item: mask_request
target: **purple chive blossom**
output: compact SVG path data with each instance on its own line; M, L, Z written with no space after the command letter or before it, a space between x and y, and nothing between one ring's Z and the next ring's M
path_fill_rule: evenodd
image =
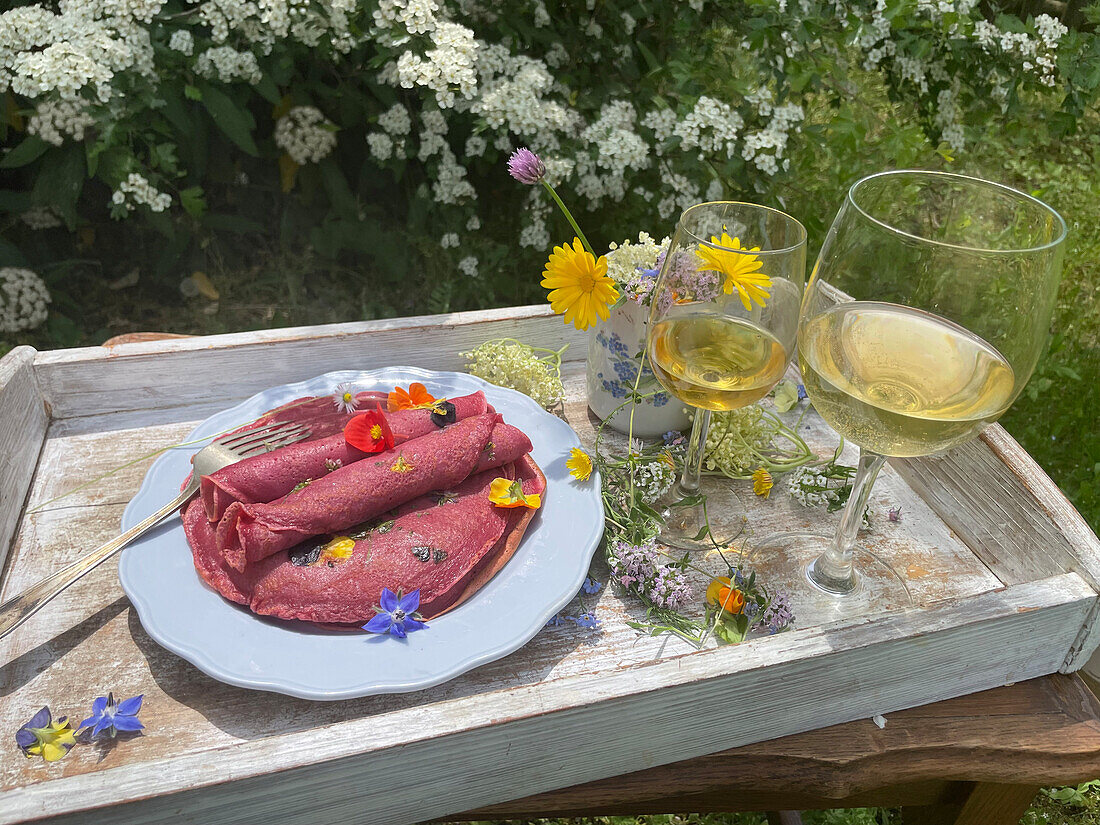
M759 622L760 626L765 628L772 634L776 633L790 625L794 618L791 608L789 594L781 591L775 595L764 612Z
M419 588L406 595L395 594L387 588L383 588L380 598L380 608L376 615L362 628L368 632L384 634L388 633L398 638L406 638L408 633L428 628L416 611L419 606L420 594Z
M90 735L93 739L106 731L112 739L121 731L141 731L145 726L136 718L143 701L143 695L135 696L117 703L112 692L106 696L97 697L93 702L92 715L81 722L78 728L91 728Z
M544 163L534 152L524 147L517 150L512 154L507 163L508 171L515 180L525 184L532 185L540 182L546 174L546 168Z
M585 594L592 595L598 593L602 588L602 584L588 576L582 584L582 589Z
M640 545L633 545L624 541L613 542L609 559L612 575L612 580L646 598L659 607L677 609L692 600L692 590L682 570L666 563L655 542L649 541Z

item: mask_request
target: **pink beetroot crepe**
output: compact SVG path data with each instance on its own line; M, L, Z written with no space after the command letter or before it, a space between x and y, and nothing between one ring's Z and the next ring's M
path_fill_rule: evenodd
M440 505L440 495L420 497L399 508L393 519L356 542L351 557L330 566L321 558L307 565L297 565L282 552L248 570L256 573L250 605L254 612L286 619L363 624L375 614L384 587L396 592L420 591L420 613L430 619L456 604L467 592L467 582L504 550L514 551L534 511L524 508L502 509L492 504L488 496L493 478L520 476L526 493L542 493L546 483L531 460L522 458L517 464L473 475L460 484Z
M347 465L363 458L366 454L347 444L343 436L343 428L352 417L362 411L386 405L386 393L359 393L359 410L353 413L337 411L330 396L326 396L303 403L299 400L272 411L259 419L256 426L275 420L309 424L312 431L309 439L277 450L248 458L201 479L201 495L208 519L218 522L232 502L262 503L271 502L291 492L300 482L325 475L332 463ZM385 412L396 444L436 431L437 427L431 420L431 409ZM481 391L452 399L458 421L487 412L488 405Z
M489 485L495 477L520 478L526 494L545 492L545 478L530 456L523 456L518 462L468 478L440 504L441 496L425 496L399 507L389 524L381 520L367 538L356 541L351 557L329 567L321 558L301 567L290 560L302 547L271 556L241 572L228 567L218 547L214 528L205 517L200 503L192 502L183 515L184 527L193 552L195 566L203 580L224 597L266 615L325 623L366 623L374 614L383 588L421 591L421 613L429 619L453 608L480 590L513 555L536 511L525 508L501 509L488 502ZM423 563L412 548L430 547L429 561ZM436 549L446 554L437 562Z
M504 423L499 415L491 413L469 418L334 471L272 503L232 503L217 526L216 537L228 564L238 571L281 550L285 550L310 537L342 531L434 490L452 490L472 474L511 463L531 450L530 440L519 430Z

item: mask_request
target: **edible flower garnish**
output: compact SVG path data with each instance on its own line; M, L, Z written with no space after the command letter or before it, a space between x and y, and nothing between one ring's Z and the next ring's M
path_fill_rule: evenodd
M596 257L583 246L580 238L575 238L571 246L566 244L554 248L544 268L542 286L549 289L548 299L554 312L563 315L564 323L573 323L578 330L584 330L609 317L609 306L620 297L613 280L607 273L607 256Z
M752 478L754 494L762 497L766 499L770 497L770 493L774 485L773 477L767 469L760 467L753 472Z
M407 391L398 386L388 394L388 408L391 412L400 410L434 408L444 399L437 399L427 392L426 388L421 382L411 383Z
M63 758L75 744L74 733L66 717L61 717L54 723L48 706L44 706L22 727L16 733L16 742L27 758L42 756L45 761L52 762Z
M321 549L319 556L319 561L329 566L333 566L351 557L355 546L355 540L347 536L338 536L325 544Z
M454 423L457 419L456 409L454 404L445 400L437 401L437 406L433 407L430 419L437 427L444 427L445 425Z
M358 405L358 399L350 383L345 383L338 384L333 395L335 407L339 410L346 413L356 412Z
M348 444L366 453L379 453L394 446L394 438L384 414L379 410L369 410L354 417L345 425L344 432L345 439Z
M428 628L417 611L420 600L420 589L415 590L403 596L399 588L397 595L387 588L383 588L380 598L380 606L376 615L362 628L368 632L384 634L388 633L399 638L406 638L408 633Z
M772 284L771 278L759 271L763 265L759 257L748 253L760 251L759 247L743 247L738 237L730 237L724 226L722 236L711 236L711 242L715 247L702 245L695 251L700 260L698 270L717 271L725 276L723 290L728 296L736 288L745 310L750 311L754 300L762 307L766 306L766 300L770 295L768 289Z
M117 703L111 691L107 696L98 697L93 702L92 715L80 723L80 728L91 728L90 737L94 738L105 732L113 739L119 731L141 731L145 726L136 718L143 701L143 695L138 695Z
M406 473L411 472L415 466L408 462L403 455L399 455L395 462L390 468L391 471L399 473Z
M731 586L731 581L729 577L718 577L711 580L706 593L706 602L711 605L718 604L727 612L731 614L739 614L745 606L745 597L742 591Z
M579 448L571 448L570 457L566 462L566 466L572 476L581 481L585 481L589 479L593 468L592 461L589 455Z
M491 482L489 498L492 503L503 508L527 507L533 509L539 508L541 504L541 498L539 494L524 494L521 481L502 478L497 478Z

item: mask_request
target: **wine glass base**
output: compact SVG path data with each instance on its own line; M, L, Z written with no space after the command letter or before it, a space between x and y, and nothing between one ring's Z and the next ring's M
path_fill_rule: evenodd
M711 550L717 545L723 547L729 545L744 533L747 518L744 507L736 493L725 484L717 483L705 485L706 513L702 505L673 507L668 505L684 497L675 488L669 494L667 500L659 505L663 524L657 540L667 546L688 550ZM708 524L710 529L708 535L698 536Z
M759 566L766 558L771 577L779 580L775 584L800 595L799 601L805 602L809 612L821 612L823 618L839 618L864 614L871 608L885 610L908 607L914 603L903 575L860 542L853 548L857 567L849 581L822 576L815 564L833 539L833 535L806 531L793 531L772 534L754 543L749 556L749 564ZM775 575L781 569L784 575Z

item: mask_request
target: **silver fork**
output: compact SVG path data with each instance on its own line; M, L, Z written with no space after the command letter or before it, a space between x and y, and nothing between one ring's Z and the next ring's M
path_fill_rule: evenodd
M303 440L309 436L310 429L302 424L281 423L219 437L192 457L193 471L188 485L176 498L127 531L88 554L38 582L0 605L0 639L6 636L69 586L138 537L186 504L199 491L199 479L250 456Z

